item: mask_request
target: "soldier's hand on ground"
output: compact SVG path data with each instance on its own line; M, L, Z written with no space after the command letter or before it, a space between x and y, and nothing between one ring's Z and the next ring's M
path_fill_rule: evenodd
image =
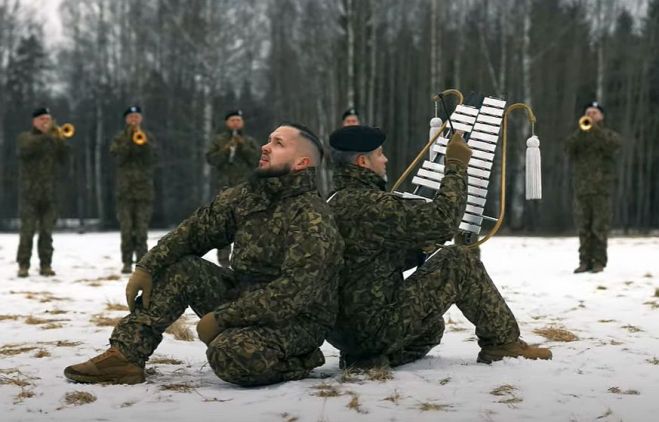
M153 285L152 278L148 272L138 267L135 270L131 276L126 286L126 299L130 311L133 312L135 308L135 302L139 292L142 291L142 300L144 308L148 308Z
M448 143L446 151L446 162L448 163L453 162L460 163L466 167L468 164L472 154L472 150L467 144L459 133L452 134L453 135Z
M207 345L214 339L219 335L222 330L215 317L214 312L210 312L203 316L199 322L196 327L199 339Z

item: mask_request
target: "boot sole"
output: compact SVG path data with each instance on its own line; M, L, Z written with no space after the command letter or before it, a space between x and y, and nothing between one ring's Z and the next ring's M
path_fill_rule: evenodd
M129 375L120 377L112 376L93 376L74 373L65 370L64 374L66 378L74 382L92 384L126 384L130 385L144 383L145 379L144 375Z

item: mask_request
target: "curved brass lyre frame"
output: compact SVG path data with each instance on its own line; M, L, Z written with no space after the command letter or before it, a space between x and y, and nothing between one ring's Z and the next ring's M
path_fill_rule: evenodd
M532 127L532 133L535 134L535 126L536 118L530 106L524 103L515 103L506 108L503 117L503 124L501 166L500 186L499 205L499 213L496 218L496 222L492 229L484 236L476 242L465 246L472 248L477 247L488 240L497 233L503 223L505 215L506 199L507 155L507 141L508 117L511 112L521 108L527 110L528 119ZM418 163L425 155L435 142L444 131L448 122L444 122L438 131L436 135L432 137L398 179L391 189L392 192L398 188L409 175ZM455 95L458 99L458 105L462 104L464 100L463 94L458 89L449 89L442 92L442 95ZM438 100L439 96L434 96L433 100Z

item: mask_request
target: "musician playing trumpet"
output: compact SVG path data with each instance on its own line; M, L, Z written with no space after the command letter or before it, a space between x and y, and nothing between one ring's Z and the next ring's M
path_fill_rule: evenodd
M245 181L258 163L260 156L260 148L256 140L244 133L244 126L243 111L238 109L226 112L224 123L224 130L218 134L211 143L206 155L207 162L213 167L216 184L214 190L219 192ZM222 250L218 250L218 263L224 267L229 267L230 246Z
M117 166L116 177L116 207L121 233L121 250L123 266L121 272L127 274L132 273L133 256L138 261L147 251L147 238L148 228L153 209L154 191L154 171L156 160L153 135L142 130L141 126L143 119L141 108L137 106L131 106L124 112L125 128L114 137L110 149L111 154L115 157Z
M594 101L584 105L584 114L579 120L577 129L566 141L565 150L572 164L575 200L574 201L574 212L580 241L579 254L580 263L573 273L592 272L602 272L607 263L607 238L612 215L611 196L616 179L616 156L621 144L619 134L604 125L604 110L600 103Z
M21 223L19 245L17 255L17 261L19 265L18 277L27 277L30 265L33 237L38 226L39 234L37 249L40 261L40 276L55 276L51 264L53 252L53 245L52 234L56 221L57 178L59 167L65 162L69 147L66 136L62 136L55 124L48 108L37 108L32 115L32 130L19 134L17 152L19 163L19 210ZM74 134L67 131L66 134Z

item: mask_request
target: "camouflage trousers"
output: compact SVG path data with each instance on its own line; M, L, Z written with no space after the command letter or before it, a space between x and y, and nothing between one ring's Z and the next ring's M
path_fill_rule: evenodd
M606 266L607 262L607 244L612 212L611 207L611 198L607 195L584 195L575 198L575 216L578 232L580 242L579 253L580 264L584 264L590 268L596 265Z
M276 325L259 325L228 328L220 333L208 346L206 353L209 364L218 377L228 382L244 386L264 385L306 377L312 369L324 363L324 358L319 346L323 343L325 330L317 324L303 320L292 320ZM162 340L162 333L181 316L188 306L200 317L210 312L234 295L237 284L233 271L218 266L201 258L188 256L167 268L155 280L149 308L145 310L139 297L135 311L122 319L111 334L110 343L117 348L130 360L142 367Z
M395 293L390 308L382 310L381 316L373 318L374 324L381 323L381 328L378 333L384 355L388 357L390 365L395 366L411 362L424 356L434 347L440 343L445 327L443 316L454 303L474 326L480 347L514 342L519 338L520 332L515 317L489 276L476 254L461 246L450 246L442 249L423 264L418 270L405 280ZM343 356L344 361L349 363L351 357Z
M42 267L50 266L52 262L53 246L52 233L57 219L56 212L56 206L54 201L42 200L40 201L21 201L20 208L20 215L21 223L19 244L17 254L17 261L21 267L29 267L31 258L33 243L33 238L38 226L39 233L38 242L37 246L40 263Z
M149 224L152 213L152 201L128 200L123 200L119 199L117 205L117 217L119 221L121 234L121 244L122 262L125 264L132 264L133 260L133 253L136 257L136 262L140 260L147 252L147 237Z

